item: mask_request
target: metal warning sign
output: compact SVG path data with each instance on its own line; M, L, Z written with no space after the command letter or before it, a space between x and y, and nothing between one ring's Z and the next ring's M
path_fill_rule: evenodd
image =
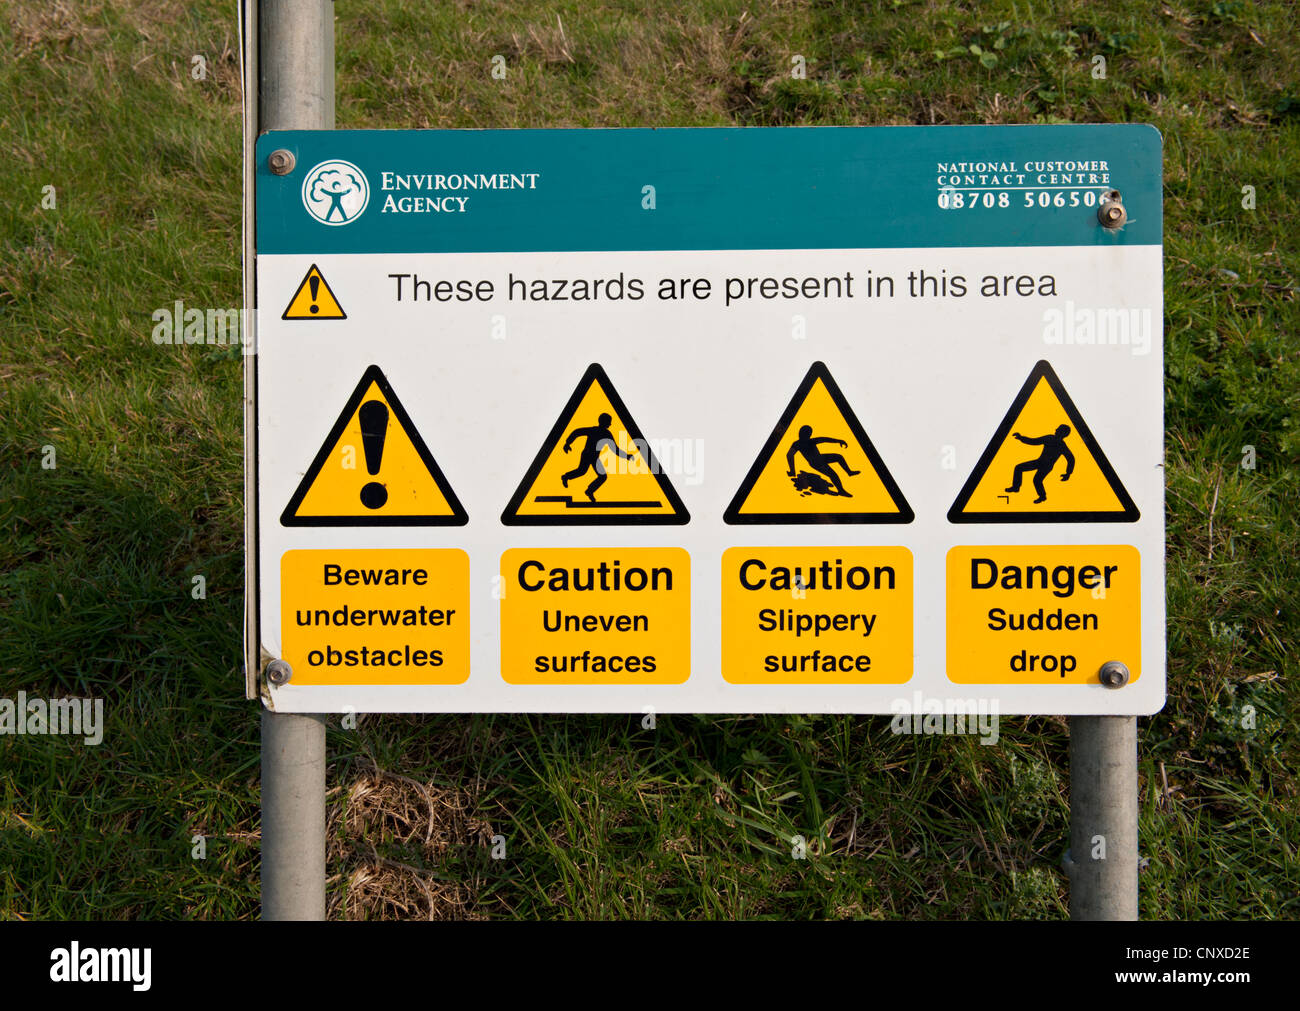
M1164 701L1161 149L1152 128L1091 126L497 131L273 131L257 141L256 381L249 398L256 499L250 667L281 661L258 689L280 711L1153 713Z

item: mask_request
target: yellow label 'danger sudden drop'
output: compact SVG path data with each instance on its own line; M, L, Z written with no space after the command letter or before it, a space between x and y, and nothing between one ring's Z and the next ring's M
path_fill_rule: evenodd
M293 669L291 685L461 684L470 674L469 557L461 549L314 549L285 551L281 561L281 582L283 657Z
M887 684L908 682L913 672L913 558L907 547L735 547L725 550L722 561L722 675L731 684Z
M501 668L504 681L515 684L675 684L687 681L690 673L690 555L682 548L509 549L501 557Z
M1131 545L1092 545L1084 546L957 546L947 554L947 675L954 683L1084 684L1099 685L1100 666L1112 659L1126 664L1135 683L1141 672L1141 590L1139 550Z

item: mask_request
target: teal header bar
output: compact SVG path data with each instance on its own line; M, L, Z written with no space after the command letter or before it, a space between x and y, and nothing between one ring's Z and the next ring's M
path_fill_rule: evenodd
M506 130L288 131L266 133L256 143L257 252L266 254L968 247L1154 245L1162 242L1161 137L1146 125L1053 125L1047 126L847 127ZM1099 226L1096 201L1109 190L1120 191L1129 222L1117 231ZM290 151L296 164L285 176L271 172L269 157L276 150Z

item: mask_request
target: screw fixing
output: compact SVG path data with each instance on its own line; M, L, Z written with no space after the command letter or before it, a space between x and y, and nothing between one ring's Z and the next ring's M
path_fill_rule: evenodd
M294 169L296 162L294 155L290 151L283 149L277 149L268 156L268 167L273 174L280 175L286 175Z
M292 674L292 667L282 659L274 659L269 662L265 669L265 675L270 684L274 686L283 686L291 680Z
M1109 688L1121 688L1130 681L1130 671L1124 663L1117 661L1108 661L1101 666L1098 676L1101 684Z
M1119 191L1113 190L1103 194L1098 210L1098 219L1103 226L1109 229L1117 229L1123 226L1127 220L1127 213L1122 201L1122 197Z

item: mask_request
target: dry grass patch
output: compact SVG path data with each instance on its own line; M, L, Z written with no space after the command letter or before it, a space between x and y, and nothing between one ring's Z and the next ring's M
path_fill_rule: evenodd
M476 798L466 791L437 786L369 765L363 768L346 787L331 791L328 861L332 872L330 883L344 882L343 887L331 890L330 918L451 920L486 919L477 909L477 872L467 880L453 880L438 870L451 857L489 853L493 833L490 823L476 816Z

